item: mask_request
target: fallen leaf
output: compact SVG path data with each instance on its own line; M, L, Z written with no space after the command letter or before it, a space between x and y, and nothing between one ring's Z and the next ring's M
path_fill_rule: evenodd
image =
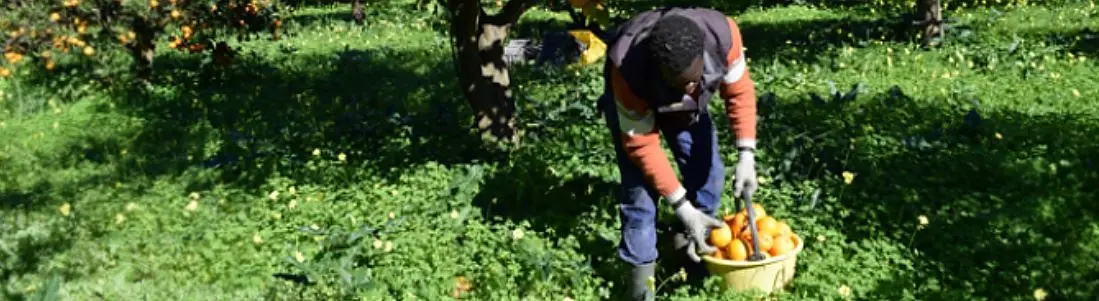
M460 298L471 290L472 284L463 276L456 276L455 279L455 285L454 290L452 290L451 296L454 298Z

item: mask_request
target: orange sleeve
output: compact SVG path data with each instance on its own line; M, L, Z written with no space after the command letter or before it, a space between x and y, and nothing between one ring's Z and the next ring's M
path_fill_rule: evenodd
M612 86L622 138L623 148L628 158L642 171L647 182L658 191L660 195L672 199L678 199L687 193L679 181L666 155L661 147L660 135L655 123L655 113L645 102L634 94L616 66L611 65Z
M732 42L726 58L728 68L720 86L720 96L724 100L726 113L738 147L744 147L755 148L756 140L757 111L756 102L756 91L748 69L740 32L734 21L730 18L726 17L730 30Z

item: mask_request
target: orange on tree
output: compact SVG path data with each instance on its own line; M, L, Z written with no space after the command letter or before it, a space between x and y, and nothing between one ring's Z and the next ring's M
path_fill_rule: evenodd
M189 50L193 53L197 53L203 51L205 48L205 44L201 43L197 43L189 45Z
M22 60L23 59L23 55L17 52L6 52L4 55L6 60L10 63L12 64L16 64Z

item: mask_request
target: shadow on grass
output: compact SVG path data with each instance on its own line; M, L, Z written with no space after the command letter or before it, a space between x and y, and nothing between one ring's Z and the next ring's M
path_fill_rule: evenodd
M326 24L340 22L352 23L354 21L351 4L349 3L340 3L337 5L331 4L324 6L330 10L322 13L302 13L294 14L287 18L287 22L305 27L313 26L319 24Z
M516 222L527 221L538 231L551 231L558 237L576 236L580 244L579 249L589 258L596 275L607 280L615 281L628 270L624 270L615 252L618 242L602 235L610 233L596 233L588 223L594 221L583 217L592 214L617 218L617 209L613 194L618 188L617 184L600 178L589 176L578 176L565 179L563 175L553 175L547 162L523 162L522 167L505 169L487 179L480 194L475 198L474 203L487 217L500 216Z
M899 15L882 15L872 18L850 17L803 20L783 20L772 22L746 21L738 23L747 50L747 54L753 61L794 60L806 63L818 62L824 60L838 52L837 48L848 46L857 48L871 45L871 41L878 40L888 42L898 42L902 43L914 41L912 35L916 32L903 16Z
M314 157L313 150L320 150L322 158L333 160L341 153L346 154L348 163L369 162L372 169L386 175L415 164L431 161L447 164L471 161L488 154L481 149L478 139L468 131L466 105L451 84L452 69L449 61L415 53L384 48L367 50L342 50L329 55L285 56L279 60L264 59L259 55L241 53L232 66L224 69L205 67L199 72L169 70L191 70L200 63L193 57L159 59L161 73L153 80L155 89L128 89L120 91L121 111L145 120L144 129L134 140L131 152L146 159L145 163L131 165L131 172L147 175L174 173L196 166L221 169L225 181L248 187L259 184L281 169L298 169Z
M873 41L896 42L912 42L917 40L913 36L919 31L911 25L909 14L904 12L892 13L879 12L872 17L867 17L846 11L840 11L837 17L799 20L794 18L771 21L739 21L738 25L749 56L755 61L769 61L774 59L789 60L811 63L825 59L838 48L843 46L862 47L870 45ZM645 11L666 6L707 8L719 10L734 18L749 7L732 2L708 3L668 0L670 1L633 1L616 4L615 8L628 12L623 17L628 18ZM613 20L612 24L620 24L626 20ZM764 6L782 6L778 3Z
M14 255L13 260L6 260L0 261L5 266L0 266L0 279L10 281L21 278L27 275L32 275L42 273L42 266L49 264L50 259L57 254L69 249L74 245L73 241L69 236L62 234L73 230L63 225L73 226L66 222L49 226L43 226L36 231L52 232L44 235L40 233L34 235L34 230L19 231L24 235L12 235L7 242L12 244L4 246L5 255ZM39 287L36 291L12 290L5 289L0 291L0 296L5 300L19 301L26 300L37 300L33 298L44 288ZM19 212L7 211L12 213L11 218L5 218L5 222L16 224L28 223L26 216ZM60 269L60 272L53 274L64 278L75 278L77 273L71 269ZM25 229L26 225L16 225Z
M466 103L452 82L453 74L450 60L419 53L384 48L365 50L345 50L322 54L264 56L240 52L233 66L222 69L203 64L198 56L166 55L157 58L157 72L148 88L140 84L113 87L107 91L115 112L141 121L126 137L111 136L109 141L76 141L62 157L65 162L50 162L36 172L48 173L84 164L101 165L110 170L109 175L85 176L56 183L50 181L18 191L0 190L0 210L31 207L61 198L79 199L82 191L121 182L133 190L152 190L156 179L183 180L186 191L207 190L220 183L252 192L275 174L309 178L305 163L315 158L313 149L319 149L324 160L337 161L337 154L346 154L348 163L364 166L364 171L392 179L416 164L432 161L447 165L491 157L470 129ZM54 249L67 249L72 242L62 235L52 235L50 240L36 246L44 251L20 251L18 265L0 270L0 279L10 279L42 269ZM198 170L214 175L204 177L181 176ZM118 160L118 147L129 150L125 160ZM27 78L29 82L54 80L49 78ZM299 178L303 184L315 179ZM61 268L66 274L74 269ZM93 239L102 233L92 233Z
M617 197L621 189L617 181L590 175L565 176L573 171L561 169L559 175L553 165L561 163L554 160L523 160L523 164L505 169L488 178L481 191L474 199L474 205L481 209L487 217L501 217L514 222L529 222L537 231L548 231L556 237L576 237L579 243L578 250L588 258L595 276L616 284L614 289L610 290L611 300L618 300L624 296L629 273L631 267L620 259L617 252L619 231L619 214ZM677 272L680 262L673 259L671 241L672 225L665 223L668 217L662 217L658 222L658 251L662 254L657 279L664 279Z
M1036 287L1052 288L1050 297L1072 299L1096 296L1098 273L1094 266L1099 253L1093 228L1099 227L1099 208L1093 204L1099 193L1099 143L1092 138L1099 134L1099 120L1094 116L1066 113L1030 114L955 104L948 100L914 100L897 90L850 102L838 98L813 100L810 96L791 103L765 96L761 100L762 130L767 149L783 152L764 163L778 179L836 179L846 170L857 175L850 186L836 180L829 194L838 195L838 210L850 210L850 214L834 223L853 240L884 238L907 244L921 214L931 222L916 234L911 246L915 251L915 274L898 275L869 294L887 299L903 298L906 291L921 299L944 300L968 299L977 296L1002 300L1029 293ZM827 209L815 208L804 212L814 214Z
M1065 51L1071 52L1075 55L1084 55L1092 57L1099 56L1099 29L1085 28L1064 28L1050 29L1025 33L1022 36L1043 41L1049 45L1054 45L1063 47Z
M353 28L360 30L372 30L369 26L382 22L422 22L431 24L433 29L441 34L446 34L445 26L446 22L444 13L434 11L437 9L430 0L418 0L414 3L407 3L384 1L362 0L363 6L362 14L364 26L354 26ZM299 10L303 8L316 10L306 12L296 11L288 16L286 21L297 26L306 27L334 24L349 24L358 25L355 19L353 0L344 1L322 1L327 3L314 5L310 4L295 6L291 10Z

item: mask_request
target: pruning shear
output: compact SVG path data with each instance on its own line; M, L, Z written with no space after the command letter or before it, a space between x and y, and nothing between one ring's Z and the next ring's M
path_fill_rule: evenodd
M753 251L747 258L748 261L759 261L765 259L761 252L759 245L758 233L755 221L756 214L753 208L750 193L743 198L746 206L748 217L747 222L752 238L752 247Z

